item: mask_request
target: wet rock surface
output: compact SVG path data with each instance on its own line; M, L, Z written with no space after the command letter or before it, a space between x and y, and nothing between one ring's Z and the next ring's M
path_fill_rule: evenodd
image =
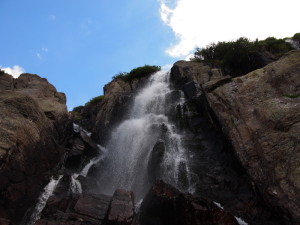
M144 199L140 208L139 215L139 225L155 225L159 224L164 225L194 225L198 224L213 225L238 225L238 223L234 216L226 212L214 204L202 198L193 197L187 194L183 194L173 187L167 184L162 181L158 181L150 190Z
M131 225L135 214L134 209L134 201L132 192L119 189L115 191L114 196L110 196L99 194L93 194L69 195L61 196L55 195L50 197L47 202L46 206L42 212L41 218L35 223L36 225L59 224L84 224L97 225L101 224L114 225Z
M107 224L114 225L128 225L132 224L133 220L135 214L134 197L132 192L123 190L121 189L117 189L114 193L110 206L107 219Z
M128 110L132 102L133 96L138 90L145 86L148 80L148 76L138 79L134 79L130 82L126 82L121 79L115 79L109 83L104 86L104 97L102 101L98 104L91 107L87 107L83 109L82 116L83 117L80 123L84 128L93 132L93 138L99 143L103 145L108 139L113 128L119 123L127 116Z
M165 153L165 145L164 141L160 140L156 142L156 143L152 150L150 158L148 164L148 169L147 167L149 180L150 183L154 183L159 177L159 175L161 171L161 164L163 160L163 157Z

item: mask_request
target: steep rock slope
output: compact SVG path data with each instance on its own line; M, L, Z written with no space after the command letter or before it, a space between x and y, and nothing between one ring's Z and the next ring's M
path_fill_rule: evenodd
M201 63L180 61L175 63L171 71L171 77L175 87L183 89L189 101L194 103L193 107L198 109L188 113L189 126L195 131L200 128L197 119L203 111L207 116L224 135L232 147L228 149L233 153L252 181L254 189L261 194L265 202L275 210L282 213L277 214L286 217L286 223L292 219L292 223L299 223L299 168L299 148L300 96L300 51L291 51L280 59L262 68L235 79L228 76L212 76L209 67Z
M18 222L29 206L33 204L34 199L38 196L41 189L45 184L49 178L48 172L56 167L61 160L64 151L62 144L68 134L69 121L65 102L65 97L63 93L58 93L54 87L47 80L31 74L22 74L19 78L13 79L9 74L2 74L0 77L0 165L0 217L11 219Z
M121 121L126 117L128 109L131 104L133 95L146 84L148 76L146 76L141 78L130 81L125 81L119 78L115 79L109 83L104 86L104 98L97 104L90 107L84 107L82 116L81 125L85 128L93 132L93 137L98 143L103 144L108 140L111 130Z
M217 83L213 82L206 84L204 88L209 104L220 121L223 131L230 140L233 145L235 153L263 196L271 205L281 208L292 218L294 223L300 222L300 206L299 202L300 184L300 97L300 51L291 51L279 60L261 69L256 70L242 77Z

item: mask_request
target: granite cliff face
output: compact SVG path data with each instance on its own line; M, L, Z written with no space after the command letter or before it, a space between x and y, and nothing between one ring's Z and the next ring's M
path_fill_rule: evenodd
M210 106L220 121L223 131L230 140L234 148L234 152L267 202L274 206L282 209L292 217L294 223L300 222L300 205L298 200L300 191L300 104L300 51L292 51L284 56L279 60L261 69L252 72L239 78L235 78L221 85L210 88L215 84L212 82L203 86Z
M37 76L38 75L22 74L19 78L13 79L9 74L2 74L0 77L0 156L0 178L1 182L0 187L0 217L9 218L18 221L22 217L24 213L33 203L39 192L49 179L50 173L61 161L64 151L62 144L68 133L66 128L68 120L68 115L65 103L66 100L64 94L57 92L55 88L44 79Z
M119 78L112 81L104 86L104 98L97 104L90 107L86 107L83 109L82 116L81 125L88 130L92 131L94 139L98 141L98 143L103 144L107 141L110 135L112 129L126 117L129 108L133 98L134 94L146 84L148 77L143 77L139 79L134 79L127 82Z
M246 75L237 78L225 77L213 80L209 75L214 74L204 65L191 62L181 62L175 63L172 72L173 83L184 91L187 97L196 101L196 105L204 107L210 118L221 130L233 147L231 151L249 176L255 189L261 194L264 200L276 210L284 212L280 214L287 216L294 224L300 223L299 210L299 183L300 179L299 170L299 147L300 96L300 51L291 51L280 59L261 69L256 70ZM189 85L189 90L184 89Z

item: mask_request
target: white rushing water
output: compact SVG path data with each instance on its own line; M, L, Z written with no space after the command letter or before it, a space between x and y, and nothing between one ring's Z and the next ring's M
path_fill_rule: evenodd
M102 145L97 145L98 148L100 152L99 152L98 156L95 157L91 159L89 163L87 163L81 171L80 173L74 173L71 177L71 181L70 188L73 194L74 193L82 193L82 187L80 182L77 178L80 176L86 177L89 171L92 166L97 164L106 157L107 149L101 146Z
M101 189L105 194L111 194L117 188L121 188L133 190L137 199L142 198L150 186L148 174L148 165L152 150L159 139L165 144L165 151L163 155L163 161L161 165L159 178L162 179L183 191L193 191L187 157L185 149L183 149L181 141L181 135L168 117L169 111L176 112L176 106L183 102L183 94L176 98L172 98L172 91L169 86L169 72L161 71L151 76L147 86L140 91L136 96L128 119L123 122L112 132L112 136L107 145L108 153L102 169L102 173L99 178Z
M42 210L43 210L46 205L47 201L51 195L52 195L61 179L64 175L60 175L57 179L51 178L50 181L45 187L43 191L40 195L38 199L38 201L33 210L29 211L30 215L29 217L25 216L21 225L32 225L40 218ZM86 177L90 169L93 165L95 165L105 158L107 150L103 147L99 145L98 144L99 151L99 155L91 159L89 163L87 163L80 173L74 173L71 177L70 190L71 188L72 193L82 193L82 189L80 181L77 178L80 176ZM79 127L79 126L75 124L75 125Z
M45 187L43 191L39 197L36 205L32 212L28 223L25 224L29 225L32 225L40 218L42 210L43 210L49 197L53 194L53 192L55 189L60 180L63 176L61 174L58 178L58 179L51 178L50 181Z

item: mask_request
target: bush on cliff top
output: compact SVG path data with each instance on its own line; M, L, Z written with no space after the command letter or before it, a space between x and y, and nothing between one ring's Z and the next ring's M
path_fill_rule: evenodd
M0 76L5 74L5 71L0 69Z
M194 58L191 60L207 63L215 67L218 67L223 69L225 73L228 73L233 76L239 76L247 73L259 67L255 61L255 55L262 53L267 51L272 54L276 57L280 57L287 52L293 49L290 43L286 42L286 39L277 39L273 37L270 37L264 40L258 41L251 41L248 39L243 37L236 40L236 41L212 43L205 48L200 49L198 48L194 54ZM294 35L293 40L295 40L300 37L300 33Z
M154 66L146 65L144 65L146 66L139 67L132 69L129 73L125 72L121 72L112 77L113 80L117 79L121 79L125 81L126 82L130 82L134 79L141 78L141 77L145 77L154 73L161 70L161 67L159 66L152 65Z
M101 96L97 96L88 101L85 105L85 107L87 107L95 105L102 101L104 97L102 94Z

